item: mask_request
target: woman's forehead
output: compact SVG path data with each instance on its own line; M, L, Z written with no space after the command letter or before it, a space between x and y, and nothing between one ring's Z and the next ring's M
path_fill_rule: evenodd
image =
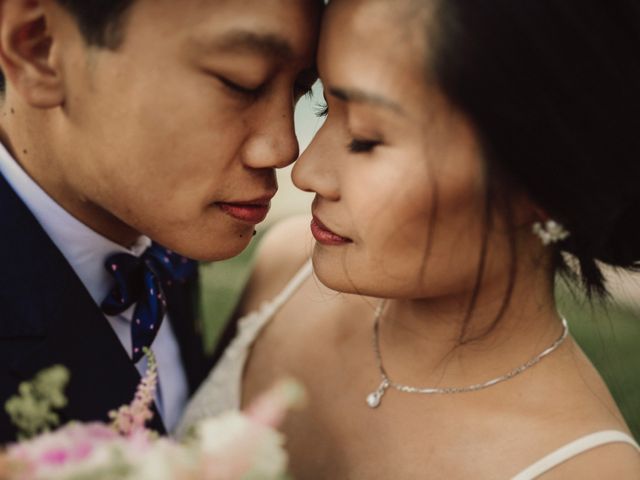
M398 28L400 18L406 16L393 6L411 3L410 0L400 0L397 5L393 2L357 0L338 0L331 4L323 24L318 59L319 72L326 87L363 90L372 93L377 92L385 97L394 96L401 96L407 99L414 98L425 88L425 35L420 34L422 22L413 21L406 23L404 28Z

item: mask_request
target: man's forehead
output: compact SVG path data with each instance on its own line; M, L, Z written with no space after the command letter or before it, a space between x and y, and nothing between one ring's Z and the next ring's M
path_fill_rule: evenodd
M314 0L252 0L233 2L211 2L206 10L199 13L196 23L188 34L189 40L199 46L211 50L242 53L251 53L288 60L307 56L310 52L315 50L321 13L321 9L313 6Z

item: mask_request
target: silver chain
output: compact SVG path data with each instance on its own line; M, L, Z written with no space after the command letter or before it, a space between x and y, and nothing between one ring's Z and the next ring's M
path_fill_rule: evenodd
M567 337L569 332L567 321L562 317L563 331L559 338L552 343L549 347L525 363L505 374L482 383L459 387L450 387L438 388L428 387L424 388L414 387L393 382L388 376L383 365L379 342L379 325L386 302L382 301L376 310L374 318L373 337L373 347L379 372L382 380L379 386L375 391L368 395L366 400L369 407L373 408L377 408L380 404L385 393L388 388L393 388L399 391L407 393L414 393L430 395L439 394L450 394L477 391L484 389L510 379L518 375L539 362L544 358L556 350L564 341Z

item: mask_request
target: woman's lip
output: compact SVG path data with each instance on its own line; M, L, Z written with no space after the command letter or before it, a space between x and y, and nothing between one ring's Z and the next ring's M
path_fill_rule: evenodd
M270 203L249 204L243 203L224 203L220 202L215 204L226 214L238 220L254 224L262 222L266 217L270 208Z
M321 222L314 216L311 222L311 231L315 239L320 243L324 245L336 246L340 245L344 245L353 242L349 239L338 235L330 230Z

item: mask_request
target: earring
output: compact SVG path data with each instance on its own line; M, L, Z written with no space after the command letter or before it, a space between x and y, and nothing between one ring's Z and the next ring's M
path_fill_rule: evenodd
M532 232L539 237L542 242L545 246L563 241L570 236L570 232L564 228L561 224L553 220L547 220L544 225L540 222L535 222L532 226Z

